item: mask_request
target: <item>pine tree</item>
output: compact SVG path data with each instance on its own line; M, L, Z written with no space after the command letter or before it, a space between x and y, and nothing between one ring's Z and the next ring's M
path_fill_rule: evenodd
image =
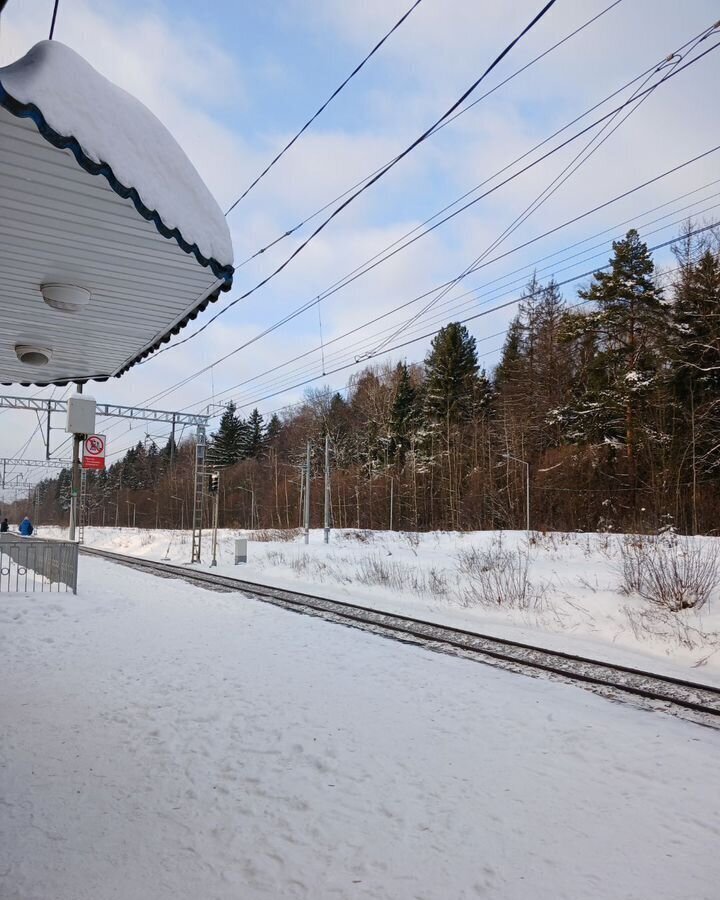
M683 268L672 308L672 326L668 343L671 360L671 374L676 416L683 424L678 436L678 465L688 463L693 487L692 515L691 519L693 532L697 530L696 484L699 471L708 474L716 472L720 465L720 257L712 250L706 250L698 261Z
M254 408L247 422L247 441L244 456L247 458L257 459L262 456L265 446L265 436L263 416L259 412L257 408Z
M477 379L478 361L475 339L470 335L466 327L458 323L451 323L439 331L432 341L431 349L425 360L426 385L425 396L425 413L431 422L456 423L468 419L472 412Z
M236 407L233 402L229 402L221 418L220 424L217 432L212 434L208 457L212 464L216 466L227 466L235 464L245 456L247 447L247 425L236 414Z
M59 509L63 511L69 510L71 503L71 496L72 474L70 469L63 468L60 472L55 484L55 501Z
M148 476L148 482L146 486L155 486L157 482L160 472L160 466L161 458L160 451L153 439L146 451L146 461Z
M525 364L523 352L523 325L518 315L510 323L504 342L500 360L495 369L494 376L495 389L499 392L505 391L512 385L516 385L525 369Z
M597 305L593 312L575 317L578 332L592 332L596 351L586 374L587 387L593 401L605 404L608 424L608 436L624 441L630 456L634 453L635 435L635 412L638 398L654 376L657 366L657 348L662 311L661 292L652 279L654 264L645 244L641 240L633 228L624 240L613 243L614 255L610 261L610 271L597 271L590 289L578 291L581 298Z
M663 339L665 316L661 290L654 281L654 263L646 244L642 242L636 230L631 229L623 240L614 242L609 271L596 271L590 289L578 291L582 299L596 304L596 311L579 319L594 335L597 350L590 369L586 372L587 386L585 401L591 403L596 416L596 421L605 432L604 438L624 444L628 465L633 506L638 474L637 469L638 431L641 406L654 387L660 364L659 349Z
M397 365L395 372L396 380L395 394L392 406L390 424L390 455L399 461L400 466L404 465L405 455L411 446L414 434L418 426L419 415L418 400L418 392L411 378L408 367L404 361Z
M671 354L681 398L688 399L689 391L693 390L696 402L702 402L706 394L717 396L720 391L720 258L708 249L696 264L688 268L672 309Z
M279 436L282 429L282 424L277 414L273 413L268 423L266 431L266 443L271 446L275 444Z

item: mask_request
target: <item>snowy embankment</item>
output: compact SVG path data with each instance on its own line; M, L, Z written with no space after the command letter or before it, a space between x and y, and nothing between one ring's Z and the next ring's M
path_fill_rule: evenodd
M218 566L215 571L255 581L335 598L597 658L720 684L720 597L715 589L702 609L670 613L632 593L622 593L624 548L629 539L622 535L553 533L533 536L529 545L524 532L433 533L428 534L333 530L329 546L323 545L322 530L312 530L308 546L299 532L249 532L222 530L219 534ZM191 540L187 532L117 528L86 528L87 545L175 563L189 562ZM248 565L233 566L235 537L248 536ZM709 552L720 549L718 539L694 538L690 546ZM207 567L211 558L209 532L204 533L203 566ZM487 592L488 567L499 565L492 584L495 594ZM43 535L66 535L63 529L42 528ZM680 544L669 555L684 552Z
M720 732L605 700L579 688L515 674L298 615L234 594L217 593L85 557L79 595L4 594L0 610L0 682L3 686L3 733L0 773L0 897L42 900L276 900L280 898L359 900L459 900L485 896L500 900L595 900L600 899L711 900L720 878L717 767Z

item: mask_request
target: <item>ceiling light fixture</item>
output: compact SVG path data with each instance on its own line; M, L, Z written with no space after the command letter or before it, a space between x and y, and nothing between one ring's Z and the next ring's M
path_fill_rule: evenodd
M42 296L46 304L55 309L65 312L76 312L85 308L90 302L92 296L90 291L80 286L53 283L41 285Z
M20 344L15 346L15 352L19 360L25 364L35 366L43 366L47 364L52 357L52 350L47 348L40 347L32 345Z

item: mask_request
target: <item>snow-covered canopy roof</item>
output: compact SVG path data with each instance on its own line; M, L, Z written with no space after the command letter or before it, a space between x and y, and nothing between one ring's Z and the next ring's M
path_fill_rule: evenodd
M186 245L183 249L190 250L194 245L201 256L222 268L232 266L233 250L229 230L220 208L187 156L167 129L144 104L108 80L72 49L56 41L41 41L22 58L0 70L0 103L16 114L15 104L21 105L32 118L39 113L36 123L42 132L48 129L62 138L75 140L85 159L110 170L103 172L117 191L114 181L127 191L134 191L147 212L156 215L161 226Z
M55 41L38 43L24 58L0 70L0 383L57 384L118 376L166 342L233 283L233 253L229 232L221 210L181 148L167 130L144 105L106 80L73 51Z

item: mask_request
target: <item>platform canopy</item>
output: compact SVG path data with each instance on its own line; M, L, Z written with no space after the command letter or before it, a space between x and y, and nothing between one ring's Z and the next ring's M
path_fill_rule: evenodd
M180 146L160 121L139 101L104 78L79 55L57 41L43 41L31 49L23 58L0 70L0 382L43 385L106 379L123 373L180 330L233 282L232 242L222 211Z

